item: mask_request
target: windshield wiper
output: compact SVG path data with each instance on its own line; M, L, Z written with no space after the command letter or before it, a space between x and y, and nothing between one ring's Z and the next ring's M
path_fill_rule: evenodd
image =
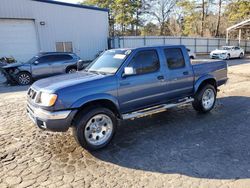
M89 71L85 71L88 72L94 73L99 75L101 74L102 75L107 75L109 73L99 71L87 70Z
M89 70L85 72L87 72L94 73L100 75L101 73L97 71Z

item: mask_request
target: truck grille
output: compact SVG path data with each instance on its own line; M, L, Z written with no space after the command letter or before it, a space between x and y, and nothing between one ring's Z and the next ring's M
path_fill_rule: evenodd
M37 91L36 91L32 88L31 87L28 91L27 95L29 96L27 97L33 100L35 100L35 99L37 95Z

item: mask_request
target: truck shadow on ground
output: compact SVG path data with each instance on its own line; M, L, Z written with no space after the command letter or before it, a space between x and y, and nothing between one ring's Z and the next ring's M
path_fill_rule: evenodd
M193 177L213 179L233 179L250 178L250 115L250 97L233 96L233 97L220 98L217 103L216 108L210 113L204 115L196 113L191 106L174 109L153 116L135 120L123 122L119 128L114 140L108 147L100 151L93 152L92 155L101 160L127 168L169 174L181 174Z

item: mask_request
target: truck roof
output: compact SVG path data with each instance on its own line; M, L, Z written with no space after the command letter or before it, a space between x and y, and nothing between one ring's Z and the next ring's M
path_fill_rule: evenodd
M170 47L186 47L183 45L174 45L168 44L170 45L163 45L149 46L138 47L126 48L119 48L119 50L131 50L140 49L155 48Z

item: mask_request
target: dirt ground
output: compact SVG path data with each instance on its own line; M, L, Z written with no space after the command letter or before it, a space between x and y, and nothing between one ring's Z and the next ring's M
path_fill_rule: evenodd
M250 182L250 58L242 60L229 60L229 82L221 88L215 109L210 114L202 115L198 114L189 106L172 109L166 112L152 116L132 121L126 121L122 123L112 143L106 148L100 151L91 153L79 147L73 138L70 131L66 133L54 133L38 130L26 116L26 93L27 87L12 87L0 86L0 187L106 187L174 187L178 188L183 187L229 187L250 188Z

